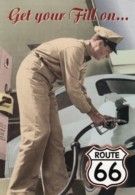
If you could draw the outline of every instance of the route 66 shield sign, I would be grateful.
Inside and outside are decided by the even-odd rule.
[[[111,187],[112,186],[117,186],[121,185],[127,180],[128,176],[128,172],[125,165],[125,160],[128,155],[127,151],[121,146],[120,146],[116,148],[108,146],[106,146],[102,148],[96,148],[94,145],[87,153],[86,151],[86,155],[89,159],[89,164],[86,170],[86,176],[89,183],[96,186],[104,187],[107,189]]]

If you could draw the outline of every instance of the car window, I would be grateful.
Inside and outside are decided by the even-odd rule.
[[[96,87],[99,95],[102,95],[100,96],[110,93],[125,94],[135,94],[135,80],[123,79],[103,79],[99,80],[96,84]]]

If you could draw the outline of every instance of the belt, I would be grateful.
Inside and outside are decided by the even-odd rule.
[[[36,57],[40,60],[48,67],[48,66],[44,60],[44,58],[37,53],[35,52]]]
[[[35,52],[35,54],[38,58],[48,69],[51,73],[52,75],[56,77],[55,75],[46,62],[42,56],[40,56],[40,54]]]
[[[42,62],[47,69],[49,71],[50,75],[54,77],[54,80],[56,80],[56,76],[52,70],[50,68],[44,59],[39,53],[35,52],[34,53],[38,59]]]
[[[35,52],[36,55],[39,60],[41,60],[41,61],[48,69],[52,74],[56,77],[54,73],[50,68],[42,56],[40,56],[40,54]]]

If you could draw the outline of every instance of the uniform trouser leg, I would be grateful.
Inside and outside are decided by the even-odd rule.
[[[43,179],[43,181],[45,188],[46,195],[51,195],[58,194],[64,187],[67,182],[67,178],[68,178],[67,174],[64,173],[68,172],[66,170],[65,162],[64,155],[64,149],[61,141],[62,139],[62,132],[60,123],[58,115],[57,108],[56,99],[53,93],[50,96],[50,122],[51,130],[48,142],[44,155],[42,167]]]
[[[22,68],[19,72],[17,78],[17,91],[19,103],[21,124],[21,140],[19,153],[16,162],[7,194],[8,195],[35,195],[35,191],[38,179],[40,166],[44,155],[44,165],[46,162],[46,150],[47,143],[51,142],[51,137],[50,137],[53,133],[53,128],[51,128],[50,123],[52,122],[50,118],[51,112],[51,108],[52,110],[51,104],[49,88],[43,77],[38,75],[38,70],[34,73],[27,70],[22,70]],[[54,163],[50,156],[50,169],[46,170],[52,177],[53,174],[53,180],[58,177],[54,174],[50,173],[54,164]],[[66,179],[67,173],[62,172],[60,176],[58,182],[63,184]],[[58,163],[62,164],[60,165],[65,167],[63,159],[64,158],[60,159],[60,154],[58,158],[55,159],[56,169]],[[57,139],[60,144],[56,144],[60,151],[62,151],[60,142],[62,142],[61,137]],[[53,190],[50,194],[48,189],[48,195],[49,195],[56,195],[55,186]],[[46,189],[52,188],[52,184],[51,186],[47,186],[49,185],[45,184]],[[56,136],[55,131],[53,136]],[[49,155],[49,152],[47,152],[47,155]],[[51,183],[51,177],[49,182]],[[45,168],[44,173],[45,175]]]

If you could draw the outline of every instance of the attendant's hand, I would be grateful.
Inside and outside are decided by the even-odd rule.
[[[107,115],[103,115],[101,114],[96,110],[92,110],[88,113],[87,113],[90,118],[96,126],[102,126],[108,129],[112,129],[116,127],[116,123],[115,118]]]

